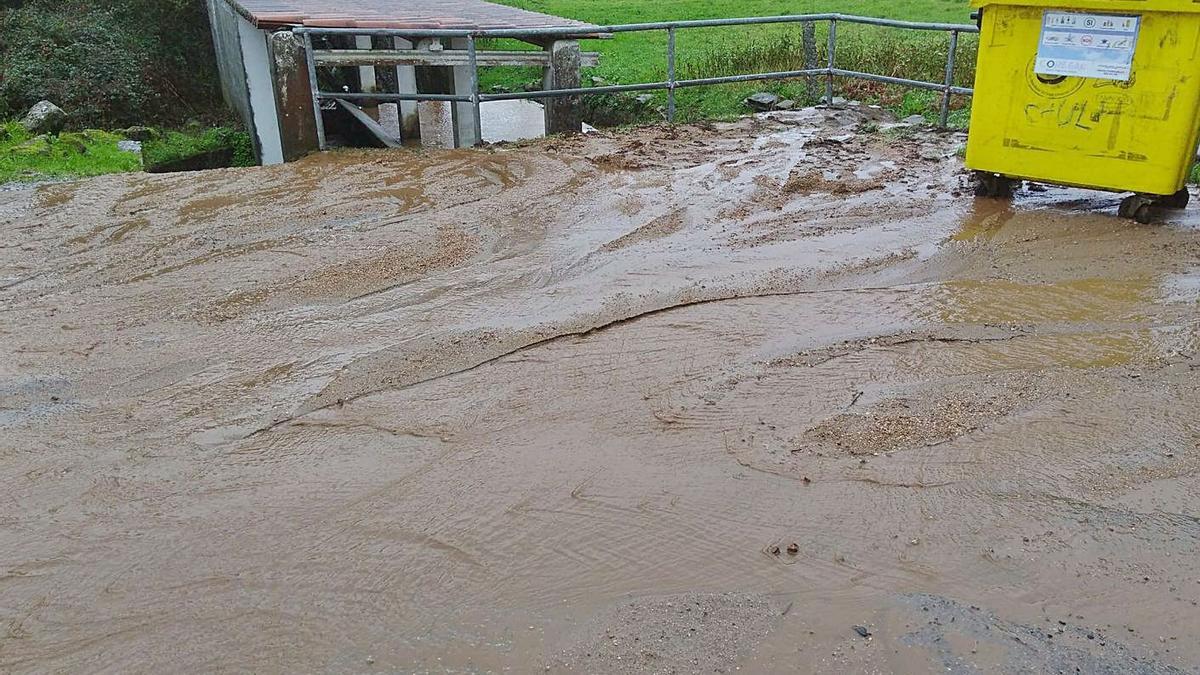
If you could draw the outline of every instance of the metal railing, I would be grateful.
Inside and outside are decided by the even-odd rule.
[[[681,88],[730,83],[825,76],[825,101],[833,101],[835,77],[846,77],[942,92],[938,126],[946,128],[952,95],[973,95],[973,89],[954,85],[959,34],[980,32],[976,25],[905,21],[831,13],[661,22],[566,28],[464,30],[446,29],[423,30],[298,27],[292,30],[303,38],[320,148],[325,149],[321,101],[338,99],[384,102],[417,101],[445,101],[469,103],[474,107],[475,138],[481,139],[480,103],[490,101],[551,98],[640,91],[667,90],[666,120],[673,124],[676,112],[675,91]],[[562,39],[592,38],[608,34],[661,30],[667,32],[666,80],[643,83],[486,94],[480,92],[476,46],[478,39],[552,37]],[[314,35],[341,35],[397,37],[411,40],[426,38],[465,38],[470,94],[324,92],[319,90],[312,39]],[[676,33],[680,30],[713,27],[828,22],[827,55],[825,66],[794,70],[691,79],[676,79]],[[839,68],[835,62],[838,23],[858,24],[924,31],[948,32],[950,36],[943,82],[932,82],[896,77]]]

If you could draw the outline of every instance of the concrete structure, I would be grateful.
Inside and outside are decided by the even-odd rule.
[[[589,24],[476,0],[207,0],[225,100],[240,115],[252,137],[256,153],[264,165],[290,161],[318,148],[318,137],[304,43],[290,31],[294,27],[432,30],[553,29],[576,32],[593,28]],[[357,67],[359,92],[380,92],[382,79],[392,83],[393,93],[470,94],[472,76],[466,61],[466,39],[393,39],[381,48],[380,39],[355,35],[347,45],[317,45],[313,60],[319,68]],[[388,146],[412,141],[421,136],[421,119],[438,117],[438,108],[451,107],[454,146],[465,147],[479,143],[473,105],[460,102],[416,102],[348,107],[349,103],[338,103]],[[596,62],[595,55],[583,55],[574,35],[558,38],[543,35],[526,39],[540,51],[478,52],[478,65],[535,65],[543,68],[546,88],[580,87],[580,67]],[[549,99],[545,106],[546,133],[579,132],[582,121],[577,97]],[[395,77],[379,78],[379,67],[395,68]]]

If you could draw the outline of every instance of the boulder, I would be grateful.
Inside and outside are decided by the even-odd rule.
[[[776,109],[781,110],[789,110],[793,109],[796,105],[796,101],[790,99],[786,99],[781,101],[776,105]]]
[[[21,121],[22,126],[29,132],[33,134],[55,134],[62,130],[66,124],[67,116],[63,110],[49,101],[43,100],[33,106]]]
[[[925,125],[926,121],[925,117],[919,114],[915,114],[904,118],[899,122],[902,124],[913,126]]]
[[[759,111],[768,111],[774,109],[780,101],[779,95],[768,92],[758,92],[747,97],[743,102],[748,106]]]

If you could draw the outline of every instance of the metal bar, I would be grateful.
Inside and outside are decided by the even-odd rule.
[[[403,101],[437,101],[470,102],[472,97],[466,95],[423,93],[407,94],[376,92],[367,93],[329,92],[317,92],[317,96],[323,100],[339,99],[388,102]]]
[[[829,74],[828,68],[818,68],[816,69],[807,69],[762,73],[683,80],[676,81],[675,87],[691,87],[718,84],[779,79],[785,79],[816,75]]]
[[[668,82],[659,82],[632,84],[628,85],[611,85],[595,87],[583,87],[577,88],[491,94],[480,94],[480,100],[485,101],[533,99],[608,93],[657,90],[667,89]]]
[[[958,43],[958,31],[951,31],[945,74],[945,86],[942,97],[941,107],[939,121],[939,126],[943,129],[947,127],[948,123],[949,108],[951,100],[951,88],[953,84],[954,73],[956,62],[956,55]]]
[[[401,140],[391,135],[375,120],[356,106],[348,101],[340,98],[335,99],[339,106],[348,112],[381,142],[387,147],[392,148],[398,148],[402,147]]]
[[[423,51],[410,49],[398,50],[337,50],[318,50],[315,55],[317,67],[337,67],[370,65],[383,66],[411,65],[448,66],[461,66],[467,64],[468,56],[464,50]],[[476,51],[477,64],[484,67],[499,66],[516,66],[545,67],[549,61],[548,53],[542,51]],[[599,64],[599,54],[595,52],[581,52],[581,66],[593,67]]]
[[[837,19],[829,19],[827,50],[827,65],[826,90],[825,101],[827,105],[833,105],[833,96],[835,57]]]
[[[946,86],[942,83],[935,83],[881,75],[841,69],[834,69],[833,73],[837,76],[855,78],[891,84],[905,85],[915,88],[937,91],[942,91]],[[972,95],[973,89],[954,86],[950,88],[951,94]]]
[[[486,101],[550,98],[595,94],[657,90],[665,90],[669,88],[670,82],[660,82],[592,87],[492,94],[480,94],[480,100]],[[719,84],[802,77],[814,75],[830,75],[828,68],[809,69],[682,80],[676,80],[674,84],[676,88],[681,88]],[[918,88],[939,91],[945,91],[945,84],[913,80],[840,69],[833,69],[832,74],[836,76],[864,79],[886,83],[906,85]],[[960,87],[950,87],[950,93],[960,95],[973,95],[973,89]],[[329,94],[332,97],[345,95]]]
[[[567,36],[593,37],[615,33],[656,30],[697,28],[725,26],[771,24],[810,21],[833,21],[919,30],[940,31],[956,30],[963,33],[978,33],[978,27],[972,24],[955,24],[931,22],[917,22],[832,13],[676,21],[609,25],[564,26],[560,27],[489,29],[413,29],[296,27],[292,29],[296,33],[406,36],[421,37],[464,37],[471,35],[479,38],[488,37],[522,37]]]
[[[676,29],[672,27],[668,29],[667,56],[667,120],[669,124],[674,124],[676,102],[675,99],[675,93],[676,83],[675,79],[676,51]]]
[[[323,115],[321,107],[316,67],[315,66],[312,36],[306,33],[303,37],[305,55],[314,112],[314,120],[318,143],[318,149],[322,151],[326,150],[326,142]]]
[[[470,95],[473,113],[473,126],[475,138],[475,145],[483,145],[481,122],[481,111],[479,85],[479,77],[475,37],[467,37],[467,45]]]

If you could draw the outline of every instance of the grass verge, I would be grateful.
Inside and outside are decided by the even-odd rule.
[[[886,3],[870,0],[850,8],[833,0],[810,0],[800,3],[783,0],[661,0],[652,4],[641,0],[498,0],[503,3],[535,11],[601,24],[832,12],[842,12],[907,20],[970,23],[967,0],[902,0]],[[804,68],[801,28],[798,23],[680,30],[677,35],[678,77],[697,78]],[[948,34],[856,25],[843,23],[839,24],[835,63],[842,68],[940,83],[944,77]],[[666,31],[619,33],[611,39],[584,41],[583,49],[600,52],[600,66],[584,71],[585,87],[594,76],[608,83],[625,84],[666,80]],[[814,87],[800,81],[768,81],[681,89],[675,94],[679,121],[729,118],[748,112],[742,101],[755,91],[769,91],[801,103],[814,103],[823,93],[823,82]],[[934,117],[941,102],[937,95],[912,97],[902,88],[840,78],[835,81],[835,94]],[[480,84],[518,90],[539,80],[540,72],[530,69],[498,68],[484,70]],[[963,35],[960,40],[956,83],[969,86],[974,78],[975,36]],[[666,93],[653,92],[654,104],[626,122],[650,122],[660,117]],[[826,63],[827,25],[817,24],[818,64]],[[954,110],[962,110],[967,100],[955,96]],[[964,122],[970,115],[958,112],[951,122]],[[530,48],[516,42],[510,48]]]
[[[99,130],[87,130],[79,132],[65,132],[56,136],[31,136],[17,121],[0,124],[0,183],[19,182],[91,176],[140,170],[141,164],[138,154],[118,149],[119,135]]]
[[[158,167],[168,167],[193,158],[215,152],[228,150],[229,166],[251,166],[256,164],[251,141],[247,133],[225,127],[220,127],[201,131],[184,132],[176,131],[168,131],[143,144],[143,161],[148,171]]]

